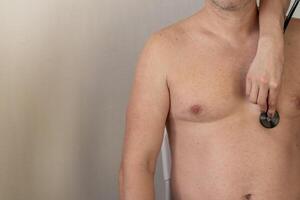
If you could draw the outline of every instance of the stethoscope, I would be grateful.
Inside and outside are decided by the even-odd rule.
[[[272,118],[267,115],[267,113],[268,109],[266,112],[261,112],[259,119],[262,126],[266,128],[273,128],[277,126],[280,120],[280,117],[278,112],[276,110],[274,116]],[[292,17],[300,1],[300,0],[295,0],[295,1],[290,10],[285,20],[284,25],[284,32],[285,32]]]

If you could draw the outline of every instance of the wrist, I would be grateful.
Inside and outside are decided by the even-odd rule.
[[[281,41],[282,39],[282,42],[284,38],[283,25],[281,26],[274,26],[270,27],[260,28],[259,34],[259,38],[262,39],[271,40],[271,39],[275,40],[279,40]]]
[[[264,36],[259,38],[258,46],[257,48],[257,52],[262,55],[267,56],[279,63],[282,64],[283,64],[284,60],[284,42],[283,37]]]
[[[281,51],[283,51],[284,45],[284,39],[283,35],[273,34],[263,34],[265,35],[260,35],[258,42],[258,48],[262,48],[267,47],[271,48],[275,50],[277,49]]]

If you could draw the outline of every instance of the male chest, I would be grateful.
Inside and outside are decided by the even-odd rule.
[[[245,94],[245,83],[247,73],[252,61],[252,57],[248,56],[241,56],[237,53],[231,53],[227,52],[227,56],[215,56],[209,55],[187,60],[182,59],[180,64],[172,66],[172,69],[168,75],[168,83],[170,91],[170,116],[177,119],[198,122],[207,122],[219,120],[242,110],[242,107],[250,104]],[[300,116],[300,82],[297,77],[300,77],[300,70],[295,70],[294,62],[287,62],[285,70],[283,74],[282,83],[277,106],[279,112],[285,117],[292,118],[296,118]]]

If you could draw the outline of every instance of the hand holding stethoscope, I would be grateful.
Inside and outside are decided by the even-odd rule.
[[[266,128],[273,128],[277,126],[280,120],[280,118],[279,114],[275,109],[275,102],[277,97],[278,97],[280,86],[279,88],[279,84],[275,83],[274,82],[279,82],[281,75],[281,70],[277,68],[273,75],[277,81],[275,81],[271,82],[268,86],[268,81],[266,80],[260,80],[261,84],[252,81],[250,80],[252,79],[247,76],[246,89],[246,94],[249,98],[251,102],[255,103],[260,105],[263,111],[261,113],[259,117],[259,120],[262,126]],[[300,0],[295,0],[295,1],[285,20],[284,25],[284,33],[298,5],[300,1]],[[253,71],[259,71],[259,69],[257,69]]]

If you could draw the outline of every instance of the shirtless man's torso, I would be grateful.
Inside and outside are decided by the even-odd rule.
[[[281,118],[279,125],[272,129],[267,129],[261,126],[259,119],[260,110],[258,105],[250,103],[245,96],[245,82],[246,73],[255,54],[257,37],[256,33],[242,43],[231,44],[225,42],[221,36],[207,32],[201,26],[201,21],[197,23],[199,31],[195,31],[192,17],[164,30],[168,32],[174,46],[167,76],[170,95],[170,109],[167,121],[167,130],[169,135],[172,158],[171,184],[172,192],[172,200],[200,200],[236,200],[243,199],[264,200],[300,200],[300,53],[300,20],[292,20],[286,33],[285,49],[286,57],[278,108]]]
[[[221,19],[211,20],[214,13],[204,9],[192,16],[161,30],[154,35],[162,38],[160,64],[167,67],[161,70],[165,73],[168,87],[168,103],[166,98],[159,99],[164,102],[161,107],[168,105],[166,125],[169,136],[172,163],[171,182],[172,200],[271,200],[300,200],[300,53],[300,20],[293,19],[290,24],[285,34],[285,62],[282,82],[277,109],[280,115],[280,122],[275,128],[269,129],[264,128],[259,122],[260,109],[258,105],[250,103],[245,94],[246,73],[256,53],[258,36],[258,27],[257,10],[248,5],[250,10],[241,20],[248,24],[248,27],[237,27],[233,24],[224,25],[224,31],[219,33],[212,31]],[[141,133],[140,144],[144,145],[142,138],[151,140],[156,136],[146,136]],[[157,142],[155,144],[157,149],[161,143]],[[155,80],[152,84],[158,84],[159,80]],[[149,117],[148,122],[150,128],[151,122]],[[135,156],[139,156],[136,152]]]

